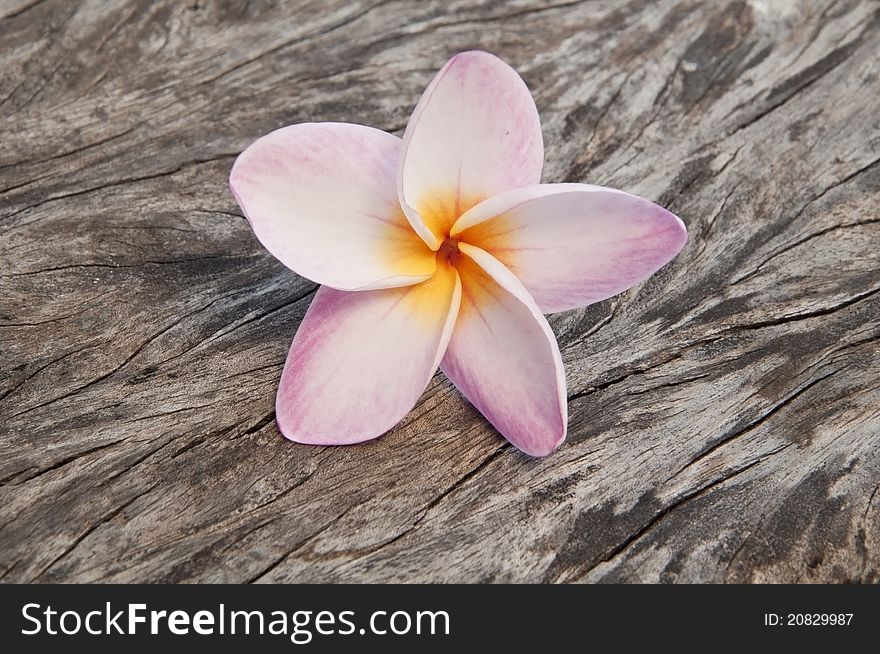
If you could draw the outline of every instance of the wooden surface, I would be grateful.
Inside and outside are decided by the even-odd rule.
[[[62,0],[1,0],[0,46],[0,576],[6,582],[111,581],[879,581],[880,577],[880,164],[880,3],[866,0],[710,2],[299,2],[66,2]],[[272,405],[286,351],[316,287],[283,268],[256,242],[225,184],[234,157],[256,137],[285,124],[307,121],[358,121],[400,134],[422,89],[451,54],[474,46],[498,53],[521,72],[537,99],[546,141],[545,181],[587,181],[621,188],[666,205],[687,222],[691,240],[683,254],[651,280],[609,301],[552,317],[569,378],[569,441],[548,459],[529,459],[507,444],[438,373],[412,414],[387,436],[363,446],[321,449],[285,442],[276,431]]]

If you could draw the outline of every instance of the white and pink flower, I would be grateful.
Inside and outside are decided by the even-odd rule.
[[[322,284],[296,334],[284,368],[276,400],[276,419],[283,436],[301,443],[328,445],[355,443],[375,438],[392,428],[413,408],[439,365],[456,387],[516,447],[533,456],[549,455],[565,438],[567,427],[566,383],[559,348],[544,315],[604,300],[646,279],[678,254],[688,239],[682,220],[657,205],[621,191],[585,184],[540,184],[544,147],[538,113],[527,87],[516,72],[492,54],[468,51],[452,58],[429,85],[410,118],[403,139],[369,127],[338,123],[307,123],[282,128],[257,140],[238,157],[230,175],[230,187],[259,240],[275,257],[298,274]]]

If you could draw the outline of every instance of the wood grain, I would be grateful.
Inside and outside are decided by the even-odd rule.
[[[880,112],[880,5],[869,0],[697,2],[688,0],[656,2],[276,2],[3,0],[0,6],[0,578],[7,582],[130,581],[454,581],[799,582],[880,580]],[[280,266],[255,240],[225,185],[232,160],[251,140],[281,125],[305,121],[358,121],[400,134],[422,89],[451,54],[474,47],[496,52],[521,72],[537,99],[546,143],[545,181],[587,181],[621,188],[666,205],[687,222],[691,240],[683,254],[651,280],[605,303],[551,317],[568,374],[571,420],[569,442],[548,459],[529,459],[504,442],[439,373],[409,417],[383,439],[357,447],[317,448],[286,443],[276,432],[272,403],[286,351],[316,287]]]

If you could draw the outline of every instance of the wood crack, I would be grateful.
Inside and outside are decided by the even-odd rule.
[[[19,16],[25,13],[35,7],[45,2],[45,0],[37,0],[26,4],[17,10],[3,16],[0,20],[8,20]]]
[[[294,45],[324,36],[356,21],[383,5],[387,4],[392,0],[381,0],[360,12],[344,19],[324,29],[289,40],[271,48],[214,76],[202,81],[202,85],[211,84],[243,68],[284,50]]]
[[[54,566],[76,549],[86,538],[102,526],[120,514],[137,500],[153,490],[158,486],[158,482],[145,490],[137,494],[120,506],[105,514],[96,522],[88,528],[81,534],[57,556],[37,574],[32,579],[37,580],[44,575]]]
[[[146,348],[157,339],[190,317],[208,308],[217,302],[219,298],[210,302],[191,313],[183,316],[174,321],[170,324],[153,335],[136,348],[134,352],[127,357],[118,365],[106,373],[92,380],[86,384],[61,395],[13,414],[9,417],[15,417],[29,413],[37,409],[57,402],[80,393],[107,379],[123,368],[142,352]]]
[[[880,287],[856,295],[839,304],[817,310],[783,316],[777,318],[741,325],[737,325],[722,329],[714,334],[722,335],[743,330],[753,330],[776,326],[784,325],[789,323],[831,315],[875,295],[880,289]]]
[[[398,534],[386,541],[367,549],[358,550],[359,556],[364,557],[375,553],[388,547],[401,540],[418,529],[427,515],[447,497],[483,471],[507,449],[507,443],[503,443],[490,454],[482,460],[479,464],[448,487],[421,509],[418,516],[411,525],[405,528]]]
[[[94,142],[83,145],[74,149],[55,154],[42,158],[27,159],[12,163],[0,166],[0,170],[34,164],[40,163],[44,163],[74,155],[107,143],[132,133],[141,125],[138,124],[134,126],[117,133]],[[1,192],[3,194],[37,180],[32,178],[27,182],[18,186],[9,188]]]
[[[177,265],[216,259],[226,259],[229,255],[221,254],[216,255],[208,255],[190,258],[171,260],[148,260],[131,264],[119,264],[115,263],[111,264],[92,263],[82,264],[72,264],[30,271],[0,275],[0,277],[15,277],[28,276],[80,269],[115,269],[138,268],[154,265]]]
[[[309,543],[322,533],[337,523],[358,505],[353,505],[344,510],[316,531],[308,536],[299,541],[282,555],[273,560],[270,564],[244,582],[248,584],[253,584],[258,583],[281,565],[286,560]]]
[[[33,474],[22,479],[16,480],[13,486],[22,484],[31,481],[81,459],[86,456],[112,447],[128,439],[122,438],[87,449],[61,459],[49,466],[39,470]],[[6,486],[7,482],[12,478],[8,478],[0,483],[0,487]],[[18,473],[12,477],[13,478],[17,477]]]
[[[781,107],[836,69],[849,58],[861,43],[863,36],[872,27],[870,25],[852,41],[834,50],[821,60],[798,75],[788,78],[780,85],[770,90],[767,97],[768,104],[754,115],[736,125],[730,132],[732,134],[747,128]],[[731,111],[729,115],[736,113],[744,105],[739,105]],[[803,79],[795,81],[800,74]]]
[[[190,167],[236,157],[237,153],[223,154],[208,158],[191,160],[180,164],[173,169],[142,176],[119,179],[78,191],[52,196],[3,217],[3,220],[9,220],[20,214],[37,208],[51,202],[73,198],[114,187],[127,185],[174,175]]]
[[[749,422],[741,428],[735,428],[727,434],[722,436],[704,449],[698,452],[696,456],[666,480],[670,481],[686,470],[706,459],[723,446],[759,427],[774,415],[779,412],[813,387],[836,374],[840,370],[834,370],[803,385],[775,404],[762,414]]]
[[[870,219],[839,225],[833,225],[814,233],[808,235],[789,244],[782,247],[763,260],[751,271],[745,275],[730,282],[731,287],[754,276],[772,260],[810,241],[836,231],[856,227],[880,223],[880,219]]]
[[[685,504],[707,494],[720,485],[725,483],[756,466],[771,456],[787,449],[792,444],[788,443],[763,455],[752,461],[730,471],[688,493],[683,495],[656,513],[640,528],[632,533],[584,572],[580,573],[577,578],[571,581],[575,583],[581,580],[603,563],[610,563],[636,542],[662,520]]]

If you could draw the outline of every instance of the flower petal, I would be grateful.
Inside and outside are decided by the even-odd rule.
[[[546,320],[525,289],[507,269],[489,254],[475,247],[459,243],[461,255],[456,264],[462,282],[462,301],[454,331],[440,367],[467,399],[510,441],[521,450],[533,456],[544,456],[553,451],[565,438],[567,426],[567,402],[564,369],[556,340]]]
[[[319,290],[296,334],[283,371],[276,401],[277,424],[284,437],[301,443],[327,445],[350,444],[378,437],[399,422],[416,403],[436,369],[445,349],[457,315],[461,294],[461,285],[456,271],[444,263],[430,280],[414,286],[352,293],[323,287]]]
[[[440,71],[423,94],[410,119],[405,132],[398,179],[400,202],[414,228],[432,249],[437,249],[457,217],[479,202],[502,191],[539,182],[543,163],[543,139],[537,109],[526,85],[514,70],[495,56],[485,52],[471,51],[456,55]]]
[[[339,289],[354,290],[403,286],[425,280],[435,271],[435,256],[413,231],[401,209],[396,194],[396,177],[401,141],[397,137],[369,127],[340,123],[308,123],[281,128],[257,140],[237,158],[230,176],[230,187],[261,243],[285,265],[304,277]]]
[[[517,189],[489,199],[462,216],[453,227],[453,235],[489,252],[511,270],[527,289],[545,314],[587,305],[615,295],[646,279],[678,254],[687,242],[686,228],[680,219],[665,209],[644,199],[614,189],[580,184],[548,184]]]

